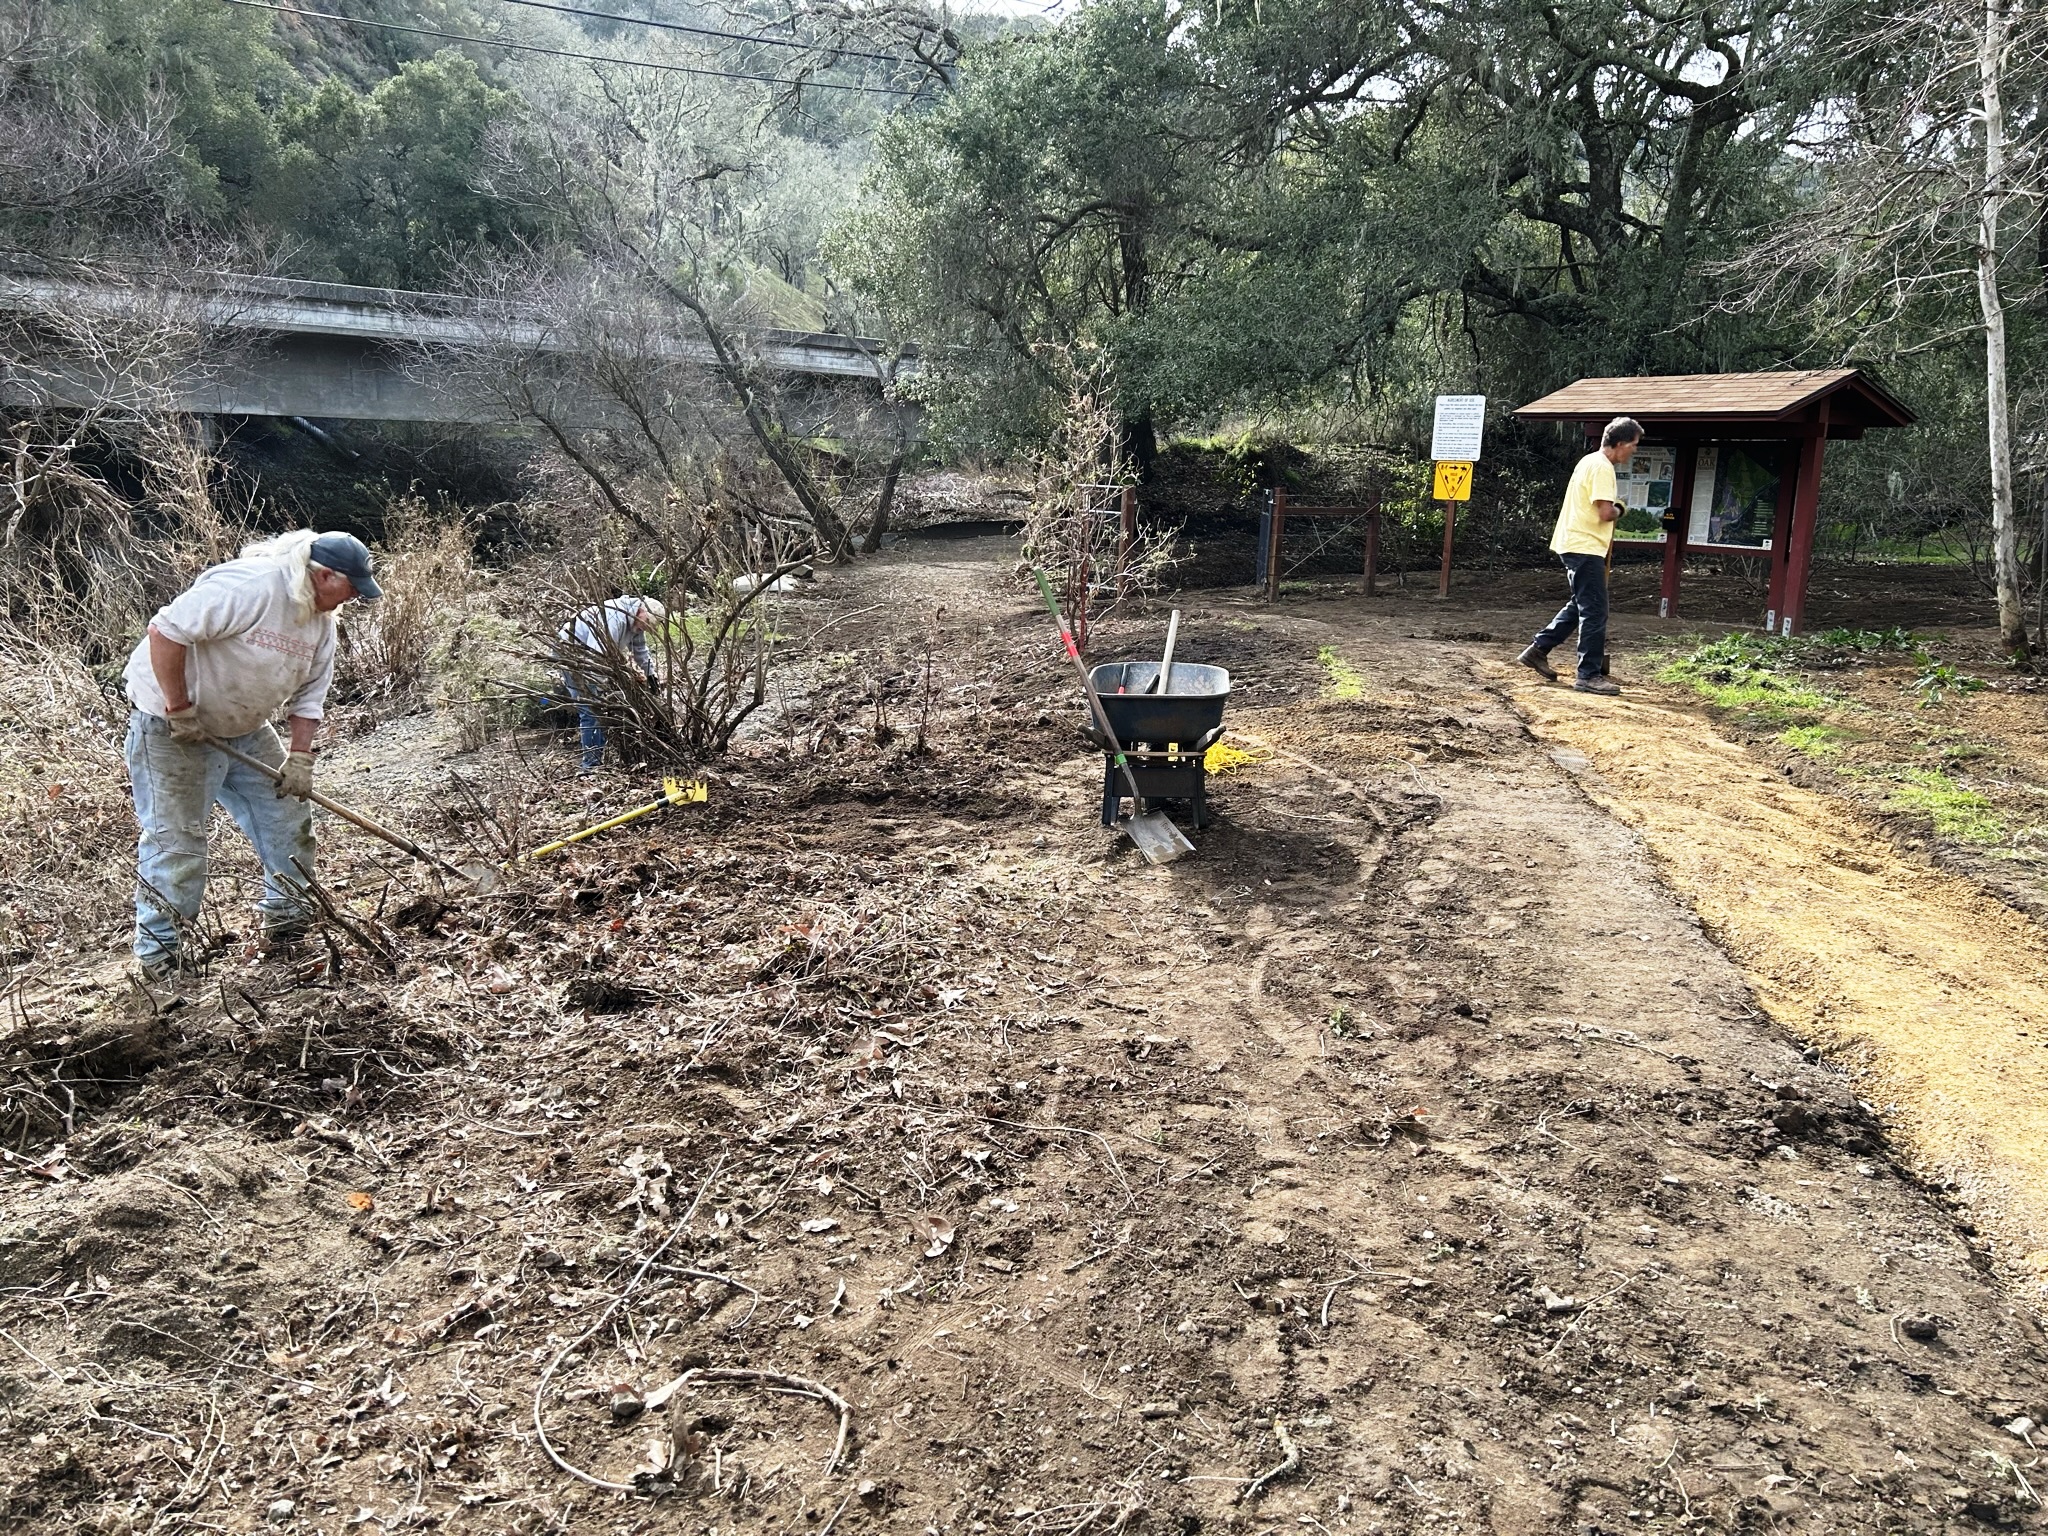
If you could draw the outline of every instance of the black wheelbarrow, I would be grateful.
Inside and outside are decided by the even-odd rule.
[[[1142,803],[1133,807],[1133,814],[1143,814],[1153,801],[1185,801],[1191,806],[1193,825],[1198,829],[1206,823],[1206,774],[1203,755],[1223,735],[1223,715],[1230,688],[1229,672],[1223,667],[1176,662],[1172,665],[1168,693],[1145,692],[1160,674],[1159,661],[1133,661],[1098,665],[1090,670],[1090,679],[1128,761]],[[1102,823],[1116,827],[1125,790],[1110,749],[1090,719],[1087,736],[1105,753]]]

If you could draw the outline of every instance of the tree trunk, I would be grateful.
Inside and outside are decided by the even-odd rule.
[[[1152,478],[1158,454],[1158,439],[1152,414],[1149,406],[1134,416],[1125,417],[1123,423],[1123,451],[1135,466],[1139,483],[1149,483]]]
[[[888,465],[875,500],[869,525],[860,547],[862,553],[873,554],[881,548],[883,538],[888,530],[890,513],[906,453],[900,442]]]
[[[797,450],[756,390],[752,377],[724,329],[697,296],[662,275],[650,260],[642,258],[643,269],[665,292],[692,313],[714,354],[718,376],[726,383],[758,443],[807,514],[818,537],[822,558],[836,563],[850,560],[854,552],[851,534],[829,498],[802,463]]]
[[[2028,659],[2028,639],[2022,602],[2017,552],[2011,437],[2011,410],[2008,390],[2006,325],[1999,278],[1999,222],[2006,197],[2005,126],[2002,103],[2002,77],[2011,23],[2010,0],[1986,0],[1978,58],[1983,112],[1984,164],[1977,259],[1978,291],[1986,338],[1987,421],[1992,499],[1992,554],[2002,643],[2010,654],[2023,663]]]
[[[879,358],[863,347],[874,370],[884,409],[890,412],[893,436],[893,450],[875,499],[868,528],[860,546],[862,554],[878,553],[889,526],[889,519],[903,466],[909,453],[910,437],[895,390],[902,353],[900,346],[886,359]]]

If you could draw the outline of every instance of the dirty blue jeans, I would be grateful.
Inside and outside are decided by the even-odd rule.
[[[278,793],[274,782],[206,746],[177,742],[163,719],[138,710],[131,713],[125,749],[140,833],[137,862],[135,955],[147,967],[176,959],[180,933],[200,912],[207,874],[207,828],[213,804],[223,805],[253,845],[265,872],[264,893],[256,907],[266,935],[280,936],[303,929],[307,916],[294,860],[312,869],[315,849],[308,802]],[[266,724],[227,743],[259,761],[281,766],[285,753],[275,731]]]
[[[594,691],[579,691],[572,676],[565,674],[562,679],[565,690],[577,707],[580,745],[582,750],[581,765],[585,771],[595,770],[601,763],[606,742],[606,736],[594,706],[600,696]]]
[[[1605,656],[1608,621],[1608,602],[1605,555],[1566,553],[1562,555],[1572,597],[1547,626],[1533,638],[1532,646],[1539,654],[1545,655],[1573,634],[1575,627],[1578,632],[1578,679],[1587,681],[1600,675]]]

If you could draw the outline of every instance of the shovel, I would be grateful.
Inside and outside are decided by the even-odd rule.
[[[1151,692],[1155,691],[1163,696],[1171,693],[1171,670],[1177,642],[1177,633],[1181,615],[1177,608],[1170,612],[1169,625],[1163,658],[1158,675],[1146,691]]]
[[[531,851],[522,857],[537,859],[609,830],[635,821],[673,804],[702,803],[708,799],[708,786],[701,780],[682,782],[668,776],[664,781],[662,798],[615,816]]]
[[[1122,772],[1127,790],[1133,801],[1133,816],[1121,825],[1147,863],[1155,865],[1168,863],[1195,851],[1193,845],[1162,811],[1142,812],[1144,802],[1129,764],[1066,623],[1060,617],[1056,599],[1043,573],[1034,568],[1032,572],[1068,654],[1078,672],[1098,728],[1109,745],[1117,768]]]
[[[307,797],[311,802],[420,861],[485,889],[495,882],[495,873],[484,866],[461,868],[430,852],[412,840],[337,802],[314,790]],[[209,735],[206,743],[231,759],[262,774],[275,783],[282,780],[281,771]]]

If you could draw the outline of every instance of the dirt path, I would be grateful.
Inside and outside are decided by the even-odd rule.
[[[1658,690],[1596,707],[1572,694],[1514,681],[1515,703],[1541,737],[1576,753],[1586,791],[1600,806],[1642,832],[1661,871],[1740,962],[1772,1014],[1858,1070],[1863,1096],[1879,1104],[1926,1171],[1955,1182],[1978,1225],[2004,1239],[2007,1260],[2048,1282],[2048,946],[2036,924],[1967,881],[1898,856],[1887,838],[1834,798],[1799,788],[1716,735],[1696,711],[1663,700]]]
[[[1431,639],[1416,607],[1188,600],[1182,654],[1233,668],[1232,725],[1263,759],[1219,781],[1197,859],[1149,870],[1093,823],[1100,762],[1082,748],[1065,664],[985,543],[905,552],[825,580],[807,611],[844,649],[792,683],[791,761],[750,764],[702,818],[623,837],[562,874],[407,931],[399,974],[295,991],[273,977],[140,1025],[134,1083],[74,1125],[60,1179],[9,1172],[0,1241],[6,1515],[23,1529],[423,1527],[465,1531],[1270,1531],[1946,1530],[2039,1520],[2018,1478],[2044,1483],[2010,1421],[2048,1421],[2042,1331],[2005,1293],[1950,1212],[1907,1176],[1847,1075],[1801,1051],[1756,1005],[1744,975],[1661,883],[1643,843],[1527,732],[1474,647]],[[700,1378],[665,1419],[610,1404],[692,1367],[787,1372],[843,1392],[854,1414],[847,1466],[830,1472],[835,1416],[818,1402]],[[655,1502],[577,1484],[547,1459],[537,1429],[574,1465],[619,1483],[673,1441],[681,1490]],[[934,755],[908,752],[936,607]],[[1104,654],[1157,644],[1151,622],[1110,626]]]

